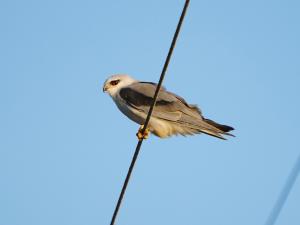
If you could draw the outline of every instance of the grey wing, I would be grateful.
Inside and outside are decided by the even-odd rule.
[[[167,91],[163,88],[161,88],[157,100],[156,105],[153,111],[153,116],[158,118],[175,122],[180,120],[184,114],[188,115],[196,119],[202,119],[201,112],[195,105],[189,105],[184,99],[177,95]],[[147,114],[151,105],[153,101],[153,98],[157,85],[153,83],[143,82],[138,82],[120,90],[120,96],[125,100],[127,104],[136,109]]]
[[[227,132],[234,128],[224,125],[218,124],[211,120],[205,119],[202,115],[201,111],[197,106],[188,104],[184,99],[177,95],[167,91],[163,87],[159,93],[155,107],[152,116],[172,123],[176,127],[182,127],[178,130],[184,130],[178,132],[183,135],[188,134],[198,133],[202,132],[216,137],[224,139],[221,134],[226,134],[231,135]],[[144,113],[146,117],[153,101],[153,98],[157,85],[153,83],[142,82],[138,82],[120,90],[120,96],[125,100],[127,104],[139,111]]]

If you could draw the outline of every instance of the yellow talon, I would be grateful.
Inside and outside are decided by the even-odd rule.
[[[143,132],[143,127],[145,126],[141,125],[139,129],[137,134],[136,135],[141,142],[142,139],[146,139],[149,137],[150,131],[148,127],[144,132],[143,134],[142,130]]]

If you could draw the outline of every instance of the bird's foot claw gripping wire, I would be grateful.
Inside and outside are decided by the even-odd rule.
[[[149,137],[150,131],[148,127],[143,133],[143,131],[144,125],[140,125],[142,126],[140,127],[137,134],[135,135],[137,136],[139,140],[146,139]]]

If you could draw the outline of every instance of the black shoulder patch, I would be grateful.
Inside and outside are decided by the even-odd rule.
[[[157,86],[157,84],[153,82],[145,82],[141,81],[138,83],[146,84],[150,84],[156,86]]]
[[[130,88],[122,88],[120,91],[120,95],[127,103],[128,104],[132,106],[151,106],[151,105],[153,101],[153,97],[151,97],[147,96],[140,92],[138,92]],[[167,105],[173,103],[168,101],[162,100],[158,100],[156,103],[156,105]]]

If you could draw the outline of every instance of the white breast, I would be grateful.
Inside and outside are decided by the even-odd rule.
[[[125,102],[119,95],[120,94],[115,94],[117,95],[112,96],[113,99],[120,111],[128,117],[128,118],[141,125],[143,125],[147,116],[145,113],[138,110],[132,107]],[[172,133],[172,128],[171,124],[166,121],[160,120],[162,119],[155,118],[152,116],[149,122],[148,128],[156,135],[160,137],[166,137],[171,135]]]
[[[122,113],[124,114],[130,119],[137,123],[142,125],[145,122],[146,114],[134,108],[129,105],[121,98],[119,94],[116,94],[116,95],[112,97],[117,106]]]

